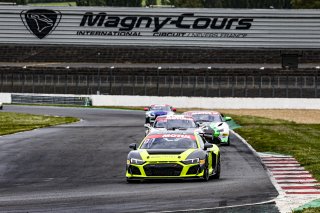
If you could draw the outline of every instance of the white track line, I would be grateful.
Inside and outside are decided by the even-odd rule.
[[[276,170],[277,171],[272,171],[273,176],[274,175],[287,174],[310,174],[309,171],[302,171],[304,170],[296,171],[285,171],[287,170],[282,171]]]

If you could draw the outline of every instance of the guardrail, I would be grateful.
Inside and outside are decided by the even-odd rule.
[[[69,96],[54,96],[50,95],[50,96],[41,95],[37,95],[27,94],[29,95],[21,94],[12,94],[11,97],[11,103],[16,104],[42,104],[63,105],[72,105],[87,106],[91,106],[91,101],[90,97]]]

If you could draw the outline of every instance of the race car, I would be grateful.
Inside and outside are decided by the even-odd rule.
[[[0,102],[0,110],[4,109],[3,108],[3,104],[4,103]]]
[[[189,116],[179,115],[171,115],[169,116],[158,116],[155,120],[153,124],[145,124],[146,130],[146,135],[150,133],[151,132],[161,130],[165,131],[168,130],[194,130],[199,129],[199,127],[195,122],[193,118]]]
[[[158,116],[165,115],[173,115],[176,110],[176,109],[169,105],[152,105],[149,107],[144,108],[144,111],[146,111],[145,118],[145,122],[146,124],[151,123],[153,123]]]
[[[220,175],[220,150],[217,145],[213,144],[207,143],[200,133],[192,131],[166,131],[159,133],[152,133],[145,137],[139,146],[134,143],[129,146],[133,150],[129,152],[127,159],[126,174],[127,182],[130,183],[148,179],[180,179],[195,178],[207,181],[211,178],[219,179]]]
[[[229,134],[230,136],[230,130],[229,125],[225,122],[231,120],[231,117],[224,117],[223,115],[216,111],[187,111],[189,112],[184,112],[183,115],[190,116],[194,119],[196,123],[198,123],[203,131],[208,134],[211,132],[215,135],[218,131],[221,134],[217,137],[212,137],[212,140],[218,139],[222,145],[226,145],[229,146],[230,144],[230,139]]]

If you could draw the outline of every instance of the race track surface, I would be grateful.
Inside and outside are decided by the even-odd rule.
[[[0,211],[9,212],[25,211],[36,212],[58,211],[63,212],[149,212],[220,207],[247,204],[268,201],[275,198],[278,194],[261,163],[246,146],[232,134],[231,147],[221,146],[221,152],[222,168],[221,179],[207,182],[192,181],[149,182],[137,184],[127,184],[125,177],[126,156],[129,151],[128,145],[135,142],[139,144],[144,136],[144,111],[135,111],[96,109],[22,106],[5,106],[4,111],[9,111],[39,114],[61,115],[79,117],[83,121],[73,124],[41,129],[0,137]]]

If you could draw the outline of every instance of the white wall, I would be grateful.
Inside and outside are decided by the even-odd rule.
[[[74,95],[52,94],[33,94],[39,96],[39,95],[50,96],[62,96],[91,97],[93,106],[147,106],[153,104],[169,104],[175,107],[180,108],[193,108],[216,109],[320,109],[320,98],[316,99],[290,98],[216,98],[194,97],[167,97],[145,96],[122,96],[100,95]],[[0,93],[0,102],[7,103],[11,103],[11,93]],[[28,95],[33,95],[31,94],[25,94]]]
[[[5,103],[11,103],[11,93],[0,93],[0,102]]]
[[[169,104],[175,107],[180,108],[198,108],[217,109],[221,108],[226,109],[320,109],[320,99],[307,99],[270,98],[216,98],[194,97],[165,97],[143,96],[115,96],[93,95],[92,100],[94,106],[147,106],[153,104]]]

